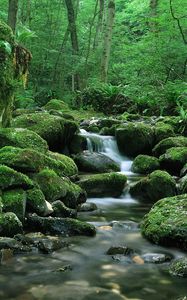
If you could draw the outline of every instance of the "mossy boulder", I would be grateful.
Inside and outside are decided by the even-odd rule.
[[[155,139],[154,143],[156,144],[160,142],[160,141],[169,137],[171,137],[175,136],[175,133],[172,125],[168,124],[166,124],[163,122],[160,122],[156,123],[156,124],[154,128],[154,133]]]
[[[39,172],[43,169],[48,168],[52,169],[60,176],[71,176],[77,174],[77,168],[73,161],[69,157],[63,156],[56,154],[52,155],[50,152],[49,156],[34,150],[30,149],[24,149],[16,147],[7,146],[0,149],[0,163],[13,168],[18,171],[26,173]],[[58,160],[56,159],[58,156]]]
[[[164,139],[157,144],[153,149],[153,151],[152,151],[154,156],[158,157],[166,152],[169,148],[176,147],[187,147],[187,137],[181,136],[177,136],[175,137],[171,137]]]
[[[24,221],[26,205],[26,191],[25,191],[22,189],[14,189],[12,190],[4,191],[2,195],[3,212],[13,212],[19,219],[22,223]]]
[[[85,136],[82,136],[77,134],[76,136],[75,134],[71,141],[69,146],[69,150],[71,154],[77,154],[87,149],[87,141]]]
[[[46,140],[49,146],[50,150],[55,151],[62,151],[68,147],[69,143],[74,135],[78,129],[77,124],[73,121],[62,118],[58,116],[51,115],[48,113],[34,113],[32,114],[27,114],[21,115],[15,118],[12,123],[13,127],[20,128],[26,128],[31,130],[35,132],[39,135],[45,140]]]
[[[60,177],[52,170],[46,169],[35,175],[37,176],[33,179],[37,182],[45,196],[46,200],[52,203],[56,200],[61,200],[67,207],[71,208],[75,208],[80,204],[85,202],[86,200],[86,193],[77,185],[73,183],[68,179],[66,178]]]
[[[0,148],[6,146],[12,146],[22,148],[28,148],[36,150],[40,152],[45,153],[47,152],[48,148],[47,142],[41,138],[38,134],[30,130],[18,128],[0,128]]]
[[[48,151],[47,155],[51,158],[59,162],[60,162],[61,165],[64,165],[63,171],[66,176],[70,177],[78,174],[78,169],[76,165],[73,160],[69,157],[62,154],[49,151]]]
[[[44,106],[43,107],[44,109],[48,111],[52,110],[61,111],[68,111],[70,110],[68,106],[68,104],[61,100],[56,99],[52,99]]]
[[[176,185],[174,180],[171,175],[164,171],[156,170],[146,177],[137,182],[135,185],[130,188],[130,193],[132,196],[147,202],[156,201],[165,197],[174,196],[176,193],[175,188],[176,190]]]
[[[11,212],[7,212],[9,213],[4,213],[0,214],[0,236],[3,236],[12,237],[17,234],[23,232],[23,226],[21,222],[15,214]]]
[[[78,183],[80,187],[86,190],[88,196],[93,197],[119,197],[122,193],[124,188],[127,181],[127,177],[125,175],[117,173],[107,173],[103,174],[87,175],[82,176],[80,181]]]
[[[27,199],[26,208],[27,212],[32,212],[36,213],[40,216],[45,216],[49,215],[53,213],[53,210],[51,204],[47,202],[43,193],[40,189],[39,186],[35,185],[34,188],[27,191]]]
[[[163,169],[167,170],[170,174],[175,175],[180,175],[180,172],[181,170],[184,166],[187,160],[187,147],[175,147],[168,149],[165,154],[161,155],[159,159],[162,170]]]
[[[71,209],[65,206],[63,202],[59,200],[54,202],[53,201],[52,206],[54,211],[52,215],[52,216],[57,217],[67,218],[66,217],[72,218],[76,218],[77,214],[77,211],[75,209]]]
[[[122,153],[128,156],[133,157],[137,156],[139,154],[147,154],[151,153],[152,147],[154,140],[154,132],[151,126],[146,124],[140,123],[127,123],[121,127],[116,129],[116,138],[119,149]]]
[[[180,258],[173,261],[169,268],[169,273],[174,276],[177,276],[186,278],[187,276],[187,258],[185,257],[181,258]],[[185,299],[184,297],[183,299]]]
[[[56,234],[63,236],[71,236],[78,235],[93,236],[97,233],[94,226],[85,222],[69,218],[58,218],[46,217],[48,218],[39,217],[36,215],[31,215],[30,217],[29,215],[27,222],[30,229],[39,231],[43,233]]]
[[[18,188],[29,189],[33,187],[33,182],[25,175],[10,168],[6,166],[2,165],[0,165],[0,179],[1,177],[0,184],[0,189],[4,190],[9,189]]]
[[[102,173],[109,172],[117,171],[116,172],[120,171],[120,169],[119,165],[110,158],[103,154],[99,153],[93,153],[89,151],[84,151],[81,153],[77,154],[74,158],[74,160],[75,162],[78,167],[79,171],[86,172]]]
[[[132,171],[135,173],[144,174],[148,174],[154,171],[159,169],[160,166],[159,159],[152,156],[144,155],[138,155],[133,162],[132,167]]]
[[[115,136],[115,132],[117,127],[117,125],[113,125],[113,126],[109,128],[110,127],[104,127],[100,130],[99,134],[101,135],[110,136]]]
[[[141,224],[141,230],[143,235],[148,239],[154,243],[166,246],[170,246],[177,247],[182,249],[187,250],[187,194],[177,196],[169,197],[162,199],[156,203],[154,205],[148,214],[146,214]]]

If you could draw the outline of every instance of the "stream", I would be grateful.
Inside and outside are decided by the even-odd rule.
[[[16,256],[11,259],[1,266],[0,279],[0,299],[5,300],[17,299],[22,300],[70,300],[79,299],[92,300],[103,299],[114,300],[121,296],[119,299],[154,300],[176,300],[187,295],[187,282],[185,278],[172,277],[168,272],[168,263],[159,264],[147,263],[141,265],[127,259],[113,259],[111,255],[106,255],[107,250],[114,245],[126,245],[134,250],[139,255],[150,253],[165,253],[170,255],[175,258],[186,255],[177,249],[161,247],[150,243],[141,236],[139,228],[136,223],[141,221],[142,218],[149,210],[152,205],[145,204],[132,198],[128,192],[128,187],[120,198],[90,198],[86,201],[95,203],[99,209],[93,212],[79,213],[79,218],[94,224],[97,228],[97,234],[94,238],[82,237],[79,236],[70,238],[70,247],[67,249],[63,249],[48,255],[32,253]],[[113,159],[121,166],[121,172],[127,175],[128,179],[128,185],[138,179],[138,175],[131,172],[131,167],[132,161],[120,154],[114,137],[102,136],[81,130],[81,134],[87,137],[88,150],[92,152],[101,152]],[[94,287],[97,289],[102,288],[114,293],[106,295],[98,292],[98,296],[92,297],[89,293],[85,298],[81,297],[82,293]]]

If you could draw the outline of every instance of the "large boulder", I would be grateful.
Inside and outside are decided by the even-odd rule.
[[[4,190],[11,189],[15,188],[20,187],[24,189],[29,189],[33,187],[33,182],[25,175],[10,168],[6,166],[2,165],[0,165],[0,179],[1,177],[0,184],[0,189]]]
[[[25,191],[22,189],[14,189],[12,190],[8,190],[3,192],[2,196],[3,212],[13,212],[19,219],[22,223],[24,221],[26,205],[26,191]]]
[[[187,147],[187,137],[181,136],[177,136],[175,137],[171,137],[164,139],[157,144],[153,149],[153,152],[152,150],[154,156],[158,157],[166,152],[169,148],[176,147]]]
[[[69,177],[73,176],[78,174],[78,170],[77,166],[71,158],[67,156],[62,154],[49,151],[48,151],[47,155],[51,158],[59,162],[64,165],[64,174]]]
[[[37,182],[45,196],[46,200],[52,203],[53,202],[57,200],[61,200],[67,207],[73,208],[77,208],[78,205],[85,202],[86,200],[86,193],[77,185],[73,183],[67,178],[63,177],[59,177],[53,170],[47,169],[45,169],[39,173],[35,175],[34,180]]]
[[[69,148],[71,154],[77,154],[87,149],[87,140],[85,136],[80,135],[76,134],[72,139],[70,143]]]
[[[141,225],[141,229],[142,233],[146,238],[155,243],[166,246],[171,246],[178,247],[187,251],[187,194],[177,196],[164,198],[156,203],[154,205],[148,214],[144,218]]]
[[[166,124],[163,122],[159,122],[155,124],[154,131],[155,139],[154,144],[156,144],[160,142],[161,140],[171,137],[175,136],[174,130],[172,125],[168,124]]]
[[[116,129],[116,137],[118,146],[120,151],[126,155],[131,157],[135,157],[139,154],[147,154],[151,153],[152,148],[154,140],[154,131],[150,125],[148,125],[141,123],[127,123],[121,127]]]
[[[42,233],[57,234],[64,236],[84,235],[89,236],[94,236],[96,233],[95,227],[85,222],[69,218],[45,217],[46,218],[40,217],[36,215],[30,215],[29,217],[28,215],[27,223],[28,227],[32,229],[33,230],[41,231]]]
[[[48,111],[53,110],[66,112],[70,110],[68,106],[64,101],[56,99],[51,99],[43,108]]]
[[[81,180],[78,182],[79,186],[86,190],[88,196],[93,197],[117,197],[121,195],[127,181],[127,177],[125,175],[117,173],[106,173],[104,174],[86,175],[81,177]]]
[[[23,232],[23,227],[21,222],[15,214],[11,212],[7,212],[9,213],[4,213],[0,214],[0,236],[3,236],[12,237],[17,234]]]
[[[165,197],[173,196],[176,194],[176,190],[175,192],[176,186],[175,181],[168,173],[164,171],[156,170],[146,177],[137,182],[135,185],[130,188],[130,193],[132,196],[147,202],[156,201]]]
[[[84,152],[77,154],[74,158],[74,160],[78,167],[79,171],[86,172],[102,173],[109,172],[117,171],[116,172],[120,171],[120,169],[119,165],[110,158],[103,154],[99,153],[93,153],[89,151],[84,151]]]
[[[47,152],[48,148],[47,142],[43,139],[36,133],[30,130],[18,128],[0,128],[0,148],[4,147],[5,146],[10,146],[22,148],[30,148],[36,150],[40,152],[45,153]]]
[[[51,155],[49,156],[39,152],[31,149],[26,149],[18,148],[7,146],[0,149],[0,163],[13,168],[18,171],[26,173],[34,172],[38,172],[45,168],[49,168],[52,169],[61,176],[71,176],[77,174],[77,168],[73,161],[69,158],[65,156],[57,155]]]
[[[36,213],[40,216],[45,216],[49,215],[53,213],[53,209],[50,203],[46,201],[45,197],[39,186],[35,185],[34,188],[28,190],[27,193],[27,197],[26,208],[27,212],[32,212]]]
[[[49,148],[53,151],[59,151],[65,150],[72,138],[78,129],[77,124],[73,121],[68,120],[58,116],[51,115],[48,113],[35,113],[31,114],[27,114],[21,115],[15,118],[12,123],[13,127],[20,128],[26,128],[31,130],[35,132],[48,142]]]
[[[134,173],[144,174],[148,174],[154,171],[159,169],[160,168],[160,164],[158,158],[152,157],[153,156],[143,155],[138,155],[133,162],[132,166],[131,168]]]
[[[179,175],[181,170],[184,166],[187,161],[187,147],[174,147],[169,149],[168,149],[165,154],[161,155],[159,159],[162,170],[163,169],[169,172],[170,174],[178,176]]]

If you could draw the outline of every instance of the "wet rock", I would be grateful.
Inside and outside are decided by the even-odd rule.
[[[169,273],[174,276],[185,277],[186,279],[187,275],[187,258],[180,258],[172,262],[172,264],[171,264],[169,269]]]
[[[59,163],[64,166],[64,174],[69,177],[76,176],[78,173],[78,169],[76,165],[72,159],[70,157],[59,153],[48,151],[47,154],[50,158],[55,160]]]
[[[150,211],[144,218],[141,224],[141,229],[142,233],[146,238],[155,243],[166,246],[172,246],[187,250],[187,217],[186,219],[187,213],[187,194],[177,196],[173,197],[169,197],[161,200],[156,203],[155,204]]]
[[[158,253],[147,253],[141,256],[145,263],[152,263],[159,264],[171,261],[172,257],[166,254]]]
[[[68,243],[63,241],[63,240],[56,237],[45,237],[47,238],[43,238],[39,239],[38,245],[38,249],[43,253],[44,253],[48,254],[58,250],[62,248],[68,247]]]
[[[179,175],[181,170],[184,166],[187,160],[187,147],[175,147],[168,149],[165,154],[161,155],[159,159],[160,163],[162,169],[164,169],[170,173],[170,174],[178,176]]]
[[[88,212],[97,210],[97,205],[95,203],[87,202],[83,204],[79,207],[78,211],[81,212]]]
[[[77,184],[81,187],[86,190],[88,196],[93,197],[106,197],[108,196],[113,197],[117,197],[121,195],[127,181],[127,177],[125,175],[117,173],[103,173],[105,174],[86,175],[81,177],[81,179]]]
[[[125,256],[121,254],[115,254],[117,255],[112,255],[112,259],[117,262],[128,264],[132,264],[132,260],[130,256]]]
[[[94,153],[87,151],[83,151],[83,152],[79,154],[74,157],[74,160],[78,167],[79,171],[88,172],[102,173],[116,171],[116,172],[120,171],[120,168],[118,164],[116,163],[111,159],[105,155],[100,153]]]
[[[125,222],[117,221],[112,221],[109,225],[113,227],[115,229],[119,229],[117,228],[121,229],[119,228],[129,231],[135,231],[139,230],[139,224],[133,221],[123,221]]]
[[[135,157],[139,154],[146,154],[151,153],[152,148],[154,140],[154,132],[151,126],[141,123],[133,123],[129,122],[121,127],[116,129],[116,137],[118,146],[120,151],[126,155],[131,157]]]
[[[26,193],[24,190],[20,189],[14,189],[12,190],[4,191],[2,195],[3,212],[13,212],[19,219],[22,223],[24,221],[26,205]]]
[[[164,139],[157,144],[153,149],[153,155],[155,155],[157,157],[161,156],[163,154],[169,149],[173,147],[187,147],[187,137],[181,136],[177,136],[175,137],[171,137]]]
[[[50,203],[45,200],[45,197],[43,193],[40,189],[39,186],[36,185],[34,188],[27,191],[27,211],[30,212],[34,212],[41,216],[47,216],[53,213],[53,209]]]
[[[130,193],[132,196],[147,202],[152,201],[156,201],[165,197],[170,196],[174,196],[176,193],[176,184],[174,179],[167,172],[158,170],[159,171],[155,171],[148,176],[142,179],[130,188]]]
[[[175,136],[175,134],[173,126],[169,124],[165,124],[165,123],[160,121],[155,124],[154,131],[155,140],[154,143],[156,144],[165,139],[171,137]]]
[[[71,155],[72,154],[77,154],[81,152],[82,152],[87,149],[87,141],[85,136],[78,135],[74,135],[73,139],[71,141],[69,147]]]
[[[28,245],[24,245],[20,242],[13,238],[4,237],[0,237],[0,249],[10,249],[12,250],[14,254],[16,254],[24,252],[30,252],[31,250],[31,249]]]
[[[106,254],[109,255],[114,255],[121,254],[127,256],[125,255],[130,255],[134,253],[134,250],[128,247],[129,246],[124,246],[118,245],[120,246],[113,246],[108,249]]]
[[[132,171],[135,173],[144,174],[148,174],[154,171],[159,169],[160,168],[160,164],[158,158],[152,156],[144,155],[138,155],[133,162],[132,167]]]
[[[71,209],[65,206],[63,202],[59,200],[54,202],[53,201],[52,206],[54,211],[52,215],[52,216],[56,217],[60,217],[65,218],[65,217],[76,218],[77,216],[77,211],[75,209]]]
[[[63,236],[70,236],[79,235],[94,236],[96,233],[95,227],[85,222],[69,218],[59,218],[45,217],[45,218],[37,216],[36,214],[32,214],[34,215],[29,215],[27,219],[27,224],[30,229],[40,231],[43,233],[48,233],[53,235],[57,234]]]
[[[22,233],[23,231],[23,226],[21,222],[15,214],[11,212],[7,212],[9,213],[1,213],[0,216],[0,236],[3,236],[12,237],[16,234],[18,233]]]

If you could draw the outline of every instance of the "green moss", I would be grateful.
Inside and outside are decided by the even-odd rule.
[[[5,23],[1,21],[0,22],[0,40],[8,41],[9,42],[13,42],[13,33],[10,27]]]
[[[175,190],[176,188],[175,180],[166,172],[164,171],[156,170],[146,177],[137,182],[135,185],[130,188],[130,194],[134,197],[141,199],[144,201],[156,201],[162,198],[169,196],[174,196],[176,192]]]
[[[79,135],[74,135],[74,136],[70,143],[69,148],[71,154],[77,154],[85,150],[86,150],[87,146],[87,142],[86,137]]]
[[[49,110],[64,111],[68,111],[70,110],[68,106],[64,101],[56,99],[53,99],[49,101],[44,107],[44,109],[48,110],[49,112]]]
[[[103,197],[110,196],[117,197],[121,195],[127,181],[127,177],[125,175],[117,173],[107,173],[103,174],[99,174],[93,175],[82,176],[80,181],[78,183],[82,188],[86,190],[88,196],[99,197]]]
[[[25,216],[26,202],[26,192],[22,189],[14,189],[12,190],[4,191],[2,196],[3,210],[5,212],[12,212],[18,217],[21,222],[23,222]]]
[[[49,157],[59,162],[63,165],[64,165],[64,169],[63,171],[65,175],[69,177],[72,176],[77,175],[78,171],[78,169],[76,165],[73,160],[69,157],[62,154],[56,153],[49,151],[47,152],[49,153],[47,153]]]
[[[136,173],[143,174],[148,174],[154,171],[155,170],[159,169],[160,166],[159,161],[157,158],[151,156],[145,155],[138,155],[133,162],[132,167],[132,171]]]
[[[35,212],[36,213],[40,216],[44,216],[47,214],[48,210],[48,209],[44,194],[43,193],[40,189],[39,186],[36,185],[34,188],[27,191],[27,211]]]
[[[128,123],[116,129],[116,138],[118,146],[120,151],[126,155],[134,157],[135,156],[139,154],[146,154],[151,152],[152,147],[154,139],[154,132],[150,125],[148,125],[141,123]]]
[[[187,160],[187,147],[175,147],[168,149],[165,154],[161,155],[159,159],[161,165],[161,169],[162,168],[168,171],[170,174],[175,175],[179,175],[181,170],[185,164]]]
[[[0,214],[0,236],[3,236],[12,237],[17,234],[23,232],[23,227],[21,222],[15,214],[11,212],[8,213]]]
[[[45,153],[47,152],[48,148],[46,141],[42,139],[39,135],[32,131],[26,129],[10,128],[1,128],[0,131],[0,147],[9,146],[11,146],[23,148],[30,148],[36,150],[40,152]]]
[[[178,196],[165,198],[159,201],[154,205],[150,211],[144,218],[141,225],[142,234],[148,239],[157,244],[168,246],[173,246],[181,248],[187,250],[187,194],[183,194]]]
[[[155,144],[160,142],[162,140],[166,138],[175,136],[175,135],[173,127],[169,124],[165,124],[164,122],[160,122],[156,123],[156,124],[154,128],[155,140]]]
[[[33,183],[32,182],[27,176],[12,169],[6,166],[2,165],[0,165],[0,179],[1,177],[0,184],[0,188],[4,190],[5,189],[10,188],[21,187],[25,189],[28,189],[33,187]]]
[[[166,152],[169,148],[176,147],[187,147],[187,138],[183,136],[178,136],[176,137],[170,137],[163,140],[158,143],[153,149],[153,154],[158,157]]]
[[[169,273],[172,275],[182,277],[187,277],[187,258],[183,257],[185,258],[181,258],[174,260],[169,269]]]

